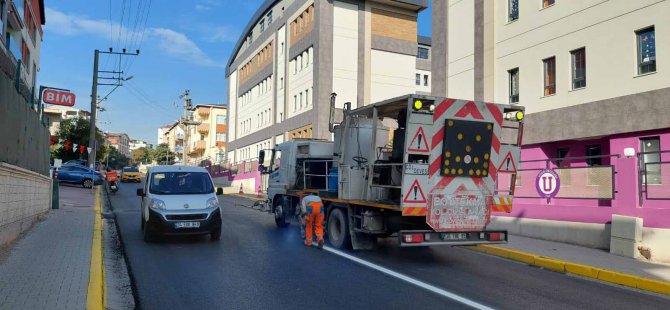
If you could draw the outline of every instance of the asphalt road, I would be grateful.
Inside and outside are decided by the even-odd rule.
[[[201,308],[214,309],[284,309],[307,308],[330,309],[457,309],[483,306],[498,309],[665,309],[670,303],[670,299],[651,294],[540,269],[461,248],[444,247],[424,248],[400,248],[390,239],[380,243],[376,251],[344,252],[358,262],[344,256],[338,251],[303,247],[296,225],[286,229],[276,229],[272,215],[247,208],[252,203],[245,199],[226,195],[219,197],[223,207],[223,233],[220,241],[210,241],[209,236],[164,238],[161,242],[148,244],[143,241],[140,226],[139,199],[135,194],[136,184],[122,184],[118,193],[111,198],[128,260],[140,308],[146,309],[167,309]]]

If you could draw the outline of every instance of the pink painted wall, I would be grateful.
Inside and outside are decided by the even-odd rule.
[[[614,178],[615,200],[585,199],[571,199],[553,198],[548,204],[546,199],[536,198],[514,198],[513,213],[495,213],[496,216],[500,216],[602,224],[609,223],[613,214],[632,216],[643,218],[644,227],[663,228],[670,228],[670,200],[643,200],[641,206],[638,199],[638,156],[630,158],[623,157],[624,148],[633,147],[637,154],[640,150],[640,138],[651,137],[660,137],[661,150],[670,150],[670,129],[656,131],[626,134],[582,141],[565,141],[523,146],[521,158],[524,161],[557,157],[556,152],[558,148],[569,148],[568,157],[586,156],[586,145],[601,144],[602,154],[619,154],[621,157],[603,158],[602,165],[613,165],[616,173]],[[541,169],[545,168],[545,162],[528,162],[521,165],[520,169],[539,169],[535,170],[520,172],[521,186],[516,188],[515,196],[538,197],[535,187],[535,178]],[[569,187],[563,187],[559,194],[564,193],[592,196],[599,189],[589,185],[588,176],[575,173],[570,177]],[[670,163],[661,167],[661,185],[649,185],[649,197],[670,197]],[[586,160],[575,160],[561,166],[566,167],[586,167]],[[661,155],[661,161],[670,161],[670,153]],[[504,187],[509,185],[509,181],[501,180],[499,186]],[[556,164],[552,162],[549,168],[555,168]],[[574,172],[586,172],[580,169]]]

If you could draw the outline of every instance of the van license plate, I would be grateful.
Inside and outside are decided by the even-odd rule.
[[[466,240],[467,238],[467,237],[466,233],[441,233],[441,236],[442,240]]]
[[[200,223],[198,222],[179,222],[175,223],[175,225],[176,228],[198,228],[200,227]]]

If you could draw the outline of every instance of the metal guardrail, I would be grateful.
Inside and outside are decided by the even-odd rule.
[[[638,191],[639,205],[643,205],[644,200],[670,200],[670,186],[666,186],[670,179],[670,161],[663,161],[664,154],[670,154],[670,150],[662,150],[664,151],[652,152],[637,152],[638,162]],[[658,155],[658,161],[649,162],[645,162],[645,155]],[[649,169],[652,167],[656,167],[658,169]]]
[[[559,176],[561,184],[560,190],[554,199],[581,199],[614,200],[616,195],[615,182],[616,169],[614,164],[587,166],[566,166],[567,163],[573,161],[580,161],[580,164],[590,159],[601,159],[605,158],[616,159],[621,157],[618,153],[611,155],[583,156],[520,161],[520,166],[535,166],[524,168],[520,167],[514,180],[514,196],[518,198],[541,198],[535,188],[535,177],[541,170],[553,168]],[[498,182],[497,187],[499,192],[505,192],[498,189],[505,185],[509,186],[511,181],[503,182]]]

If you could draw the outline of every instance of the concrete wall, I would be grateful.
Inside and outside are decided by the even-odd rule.
[[[51,181],[48,177],[15,166],[0,162],[0,247],[14,240],[24,231],[30,228],[44,214],[49,210],[51,195]]]

